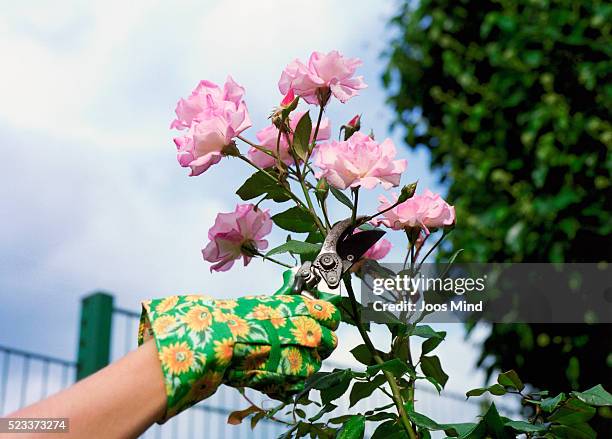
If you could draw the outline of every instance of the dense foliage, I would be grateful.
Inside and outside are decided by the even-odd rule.
[[[612,250],[610,210],[610,183],[612,132],[609,113],[612,107],[611,60],[612,4],[602,1],[541,0],[483,1],[423,0],[403,3],[391,23],[397,32],[388,52],[388,66],[383,79],[390,92],[389,102],[397,113],[396,124],[405,129],[405,142],[414,147],[424,145],[430,151],[432,165],[439,170],[457,210],[461,232],[450,235],[451,248],[464,248],[464,261],[569,262],[609,261]],[[489,371],[518,367],[525,380],[552,389],[591,385],[599,381],[609,382],[611,370],[610,331],[609,325],[559,326],[531,325],[497,326],[483,347],[482,361],[488,357]],[[554,371],[541,364],[555,362]]]
[[[392,42],[385,82],[391,89],[390,102],[398,114],[397,122],[406,128],[406,143],[414,146],[423,144],[430,148],[433,166],[444,169],[443,178],[449,178],[449,196],[455,203],[464,228],[452,241],[463,248],[465,258],[475,261],[507,260],[518,261],[597,261],[610,259],[612,223],[609,218],[612,129],[609,112],[612,107],[612,86],[610,79],[612,43],[609,37],[612,19],[612,6],[604,2],[538,1],[424,1],[414,11],[406,4],[392,22],[403,33]],[[415,117],[413,109],[422,109],[422,118]]]

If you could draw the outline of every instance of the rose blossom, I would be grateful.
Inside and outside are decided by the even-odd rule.
[[[322,170],[316,174],[317,178],[325,177],[330,184],[340,189],[362,186],[367,189],[373,189],[379,182],[386,189],[399,184],[402,171],[406,169],[407,163],[405,159],[395,161],[396,149],[391,139],[387,139],[380,144],[361,132],[356,132],[346,141],[334,141],[319,145],[316,150],[315,165]]]
[[[238,204],[234,212],[226,213],[219,213],[216,218],[215,223],[208,231],[209,244],[202,250],[204,260],[217,264],[211,266],[210,271],[227,271],[233,266],[234,262],[242,256],[246,267],[250,261],[254,251],[266,249],[269,243],[262,238],[270,233],[272,226],[272,221],[268,210],[256,209],[253,204]]]
[[[390,228],[397,230],[408,228],[422,228],[428,236],[430,232],[429,228],[443,228],[453,226],[456,220],[454,206],[452,206],[442,199],[440,195],[427,190],[421,195],[415,195],[392,209],[382,214],[385,218],[372,220],[377,225],[381,223]],[[378,211],[382,211],[388,208],[396,202],[398,198],[396,194],[393,194],[393,201],[389,201],[386,197],[380,195]]]
[[[174,139],[178,152],[177,158],[181,166],[191,168],[190,176],[200,175],[212,165],[220,161],[223,149],[232,144],[232,139],[251,126],[251,121],[245,104],[243,100],[244,88],[238,85],[229,75],[222,89],[213,82],[202,80],[187,99],[180,99],[175,110],[177,117],[171,124],[171,128],[182,130],[187,129],[187,134]]]
[[[273,124],[259,131],[256,135],[260,145],[276,154],[277,148],[277,142],[279,130]],[[248,152],[249,158],[257,165],[263,168],[273,166],[276,162],[275,158],[261,151],[254,147],[251,147]],[[279,151],[281,160],[286,164],[292,164],[294,161],[289,149],[289,145],[284,134],[280,140]],[[331,129],[329,119],[323,117],[317,136],[317,140],[326,140],[330,138],[331,134]],[[289,136],[291,143],[293,140],[293,134],[301,117],[306,113],[302,112],[296,112],[292,114],[289,125],[292,132]],[[312,142],[316,127],[313,127],[310,141]]]
[[[332,51],[327,54],[315,51],[311,55],[307,65],[296,59],[285,68],[279,81],[279,89],[282,94],[286,94],[290,88],[294,89],[295,93],[311,104],[326,103],[319,101],[319,96],[324,96],[330,92],[343,103],[352,97],[357,95],[359,90],[367,87],[362,76],[353,77],[355,70],[363,63],[357,58],[346,58],[337,51]]]
[[[392,247],[391,242],[383,238],[378,241],[371,247],[370,247],[362,257],[365,259],[381,260],[389,253]]]

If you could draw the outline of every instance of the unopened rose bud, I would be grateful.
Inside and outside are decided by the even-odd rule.
[[[329,190],[329,184],[328,184],[326,179],[324,178],[320,178],[316,186],[316,193],[317,197],[320,201],[324,201],[327,197]]]
[[[270,117],[274,126],[276,126],[280,131],[288,133],[290,131],[289,129],[288,120],[291,112],[296,109],[299,101],[299,97],[296,97],[293,89],[291,87],[282,100],[279,107],[274,109]]]
[[[360,123],[361,117],[361,115],[356,115],[346,124],[356,130],[359,130],[361,125]]]
[[[285,108],[287,108],[294,104],[297,105],[297,103],[295,99],[295,94],[293,88],[290,88],[289,90],[284,97],[280,104],[280,107]]]
[[[418,183],[418,181],[417,181],[410,184],[404,186],[401,190],[400,194],[398,198],[398,203],[402,203],[409,199],[413,197],[416,191]]]
[[[340,131],[344,130],[344,141],[348,140],[354,133],[360,130],[361,126],[361,115],[355,115],[351,120],[341,127]]]

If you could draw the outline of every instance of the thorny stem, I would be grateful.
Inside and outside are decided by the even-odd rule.
[[[274,154],[267,148],[261,145],[256,144],[249,140],[239,135],[238,134],[237,138],[242,141],[262,152],[266,154],[274,157]]]
[[[297,157],[294,153],[290,140],[288,135],[286,138],[289,145],[289,149],[293,155],[296,171],[296,175],[305,197],[308,206],[307,208],[311,215],[317,227],[325,238],[326,234],[327,236],[327,231],[321,222],[315,210],[307,187],[306,187],[304,175],[300,169],[299,162]],[[279,141],[280,139],[280,131],[279,133]],[[307,162],[308,158],[304,161]]]
[[[258,251],[254,253],[256,254],[254,255],[262,257],[264,260],[268,260],[272,262],[287,268],[293,268],[293,266],[282,262],[268,256]]]
[[[323,236],[327,236],[327,231],[325,227],[324,227],[314,209],[314,207],[303,178],[300,175],[299,181],[306,199],[308,205],[308,209],[310,212],[317,226],[321,232]]]
[[[328,216],[327,208],[327,204],[325,199],[324,199],[320,201],[320,205],[323,213],[324,219],[326,223],[326,226],[328,230],[331,229],[331,223]]]
[[[448,230],[444,230],[441,237],[436,242],[429,250],[422,259],[421,262],[417,268],[417,272],[420,270],[423,264],[427,258],[438,246],[443,240],[452,230],[446,231]]]
[[[305,162],[305,166],[304,168],[305,170],[311,155],[314,148],[314,145],[316,142],[321,123],[324,110],[324,105],[320,105],[319,110],[317,121],[315,128],[314,134],[312,140],[313,147],[311,149],[310,147]]]
[[[277,166],[280,170],[282,167],[282,162],[280,156],[280,142],[282,134],[282,132],[279,128],[279,130],[276,143],[276,154]]]
[[[406,201],[398,202],[400,201],[396,201],[395,203],[384,209],[372,215],[371,215],[365,219],[364,218],[364,222],[370,221],[371,220],[377,216],[378,216],[396,207],[400,204],[401,204]]]
[[[384,363],[383,359],[379,355],[362,324],[359,311],[357,307],[357,303],[349,275],[344,277],[343,280],[349,296],[353,313],[353,319],[363,339],[373,358],[379,365]],[[394,377],[389,371],[382,371],[391,389],[392,397],[403,425],[408,434],[411,439],[417,439],[417,436],[411,424],[403,405],[403,400],[401,396],[400,390]]]

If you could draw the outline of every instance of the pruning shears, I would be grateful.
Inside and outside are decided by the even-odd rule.
[[[311,261],[305,261],[300,266],[287,271],[283,274],[284,284],[275,294],[302,294],[312,297],[320,298],[323,294],[328,297],[330,293],[322,293],[320,290],[339,290],[331,293],[332,296],[340,296],[339,286],[343,276],[386,232],[379,230],[364,230],[354,233],[356,229],[367,221],[367,216],[359,216],[354,219],[348,218],[338,222],[333,226],[327,235],[317,256]],[[327,288],[317,288],[322,282]]]

